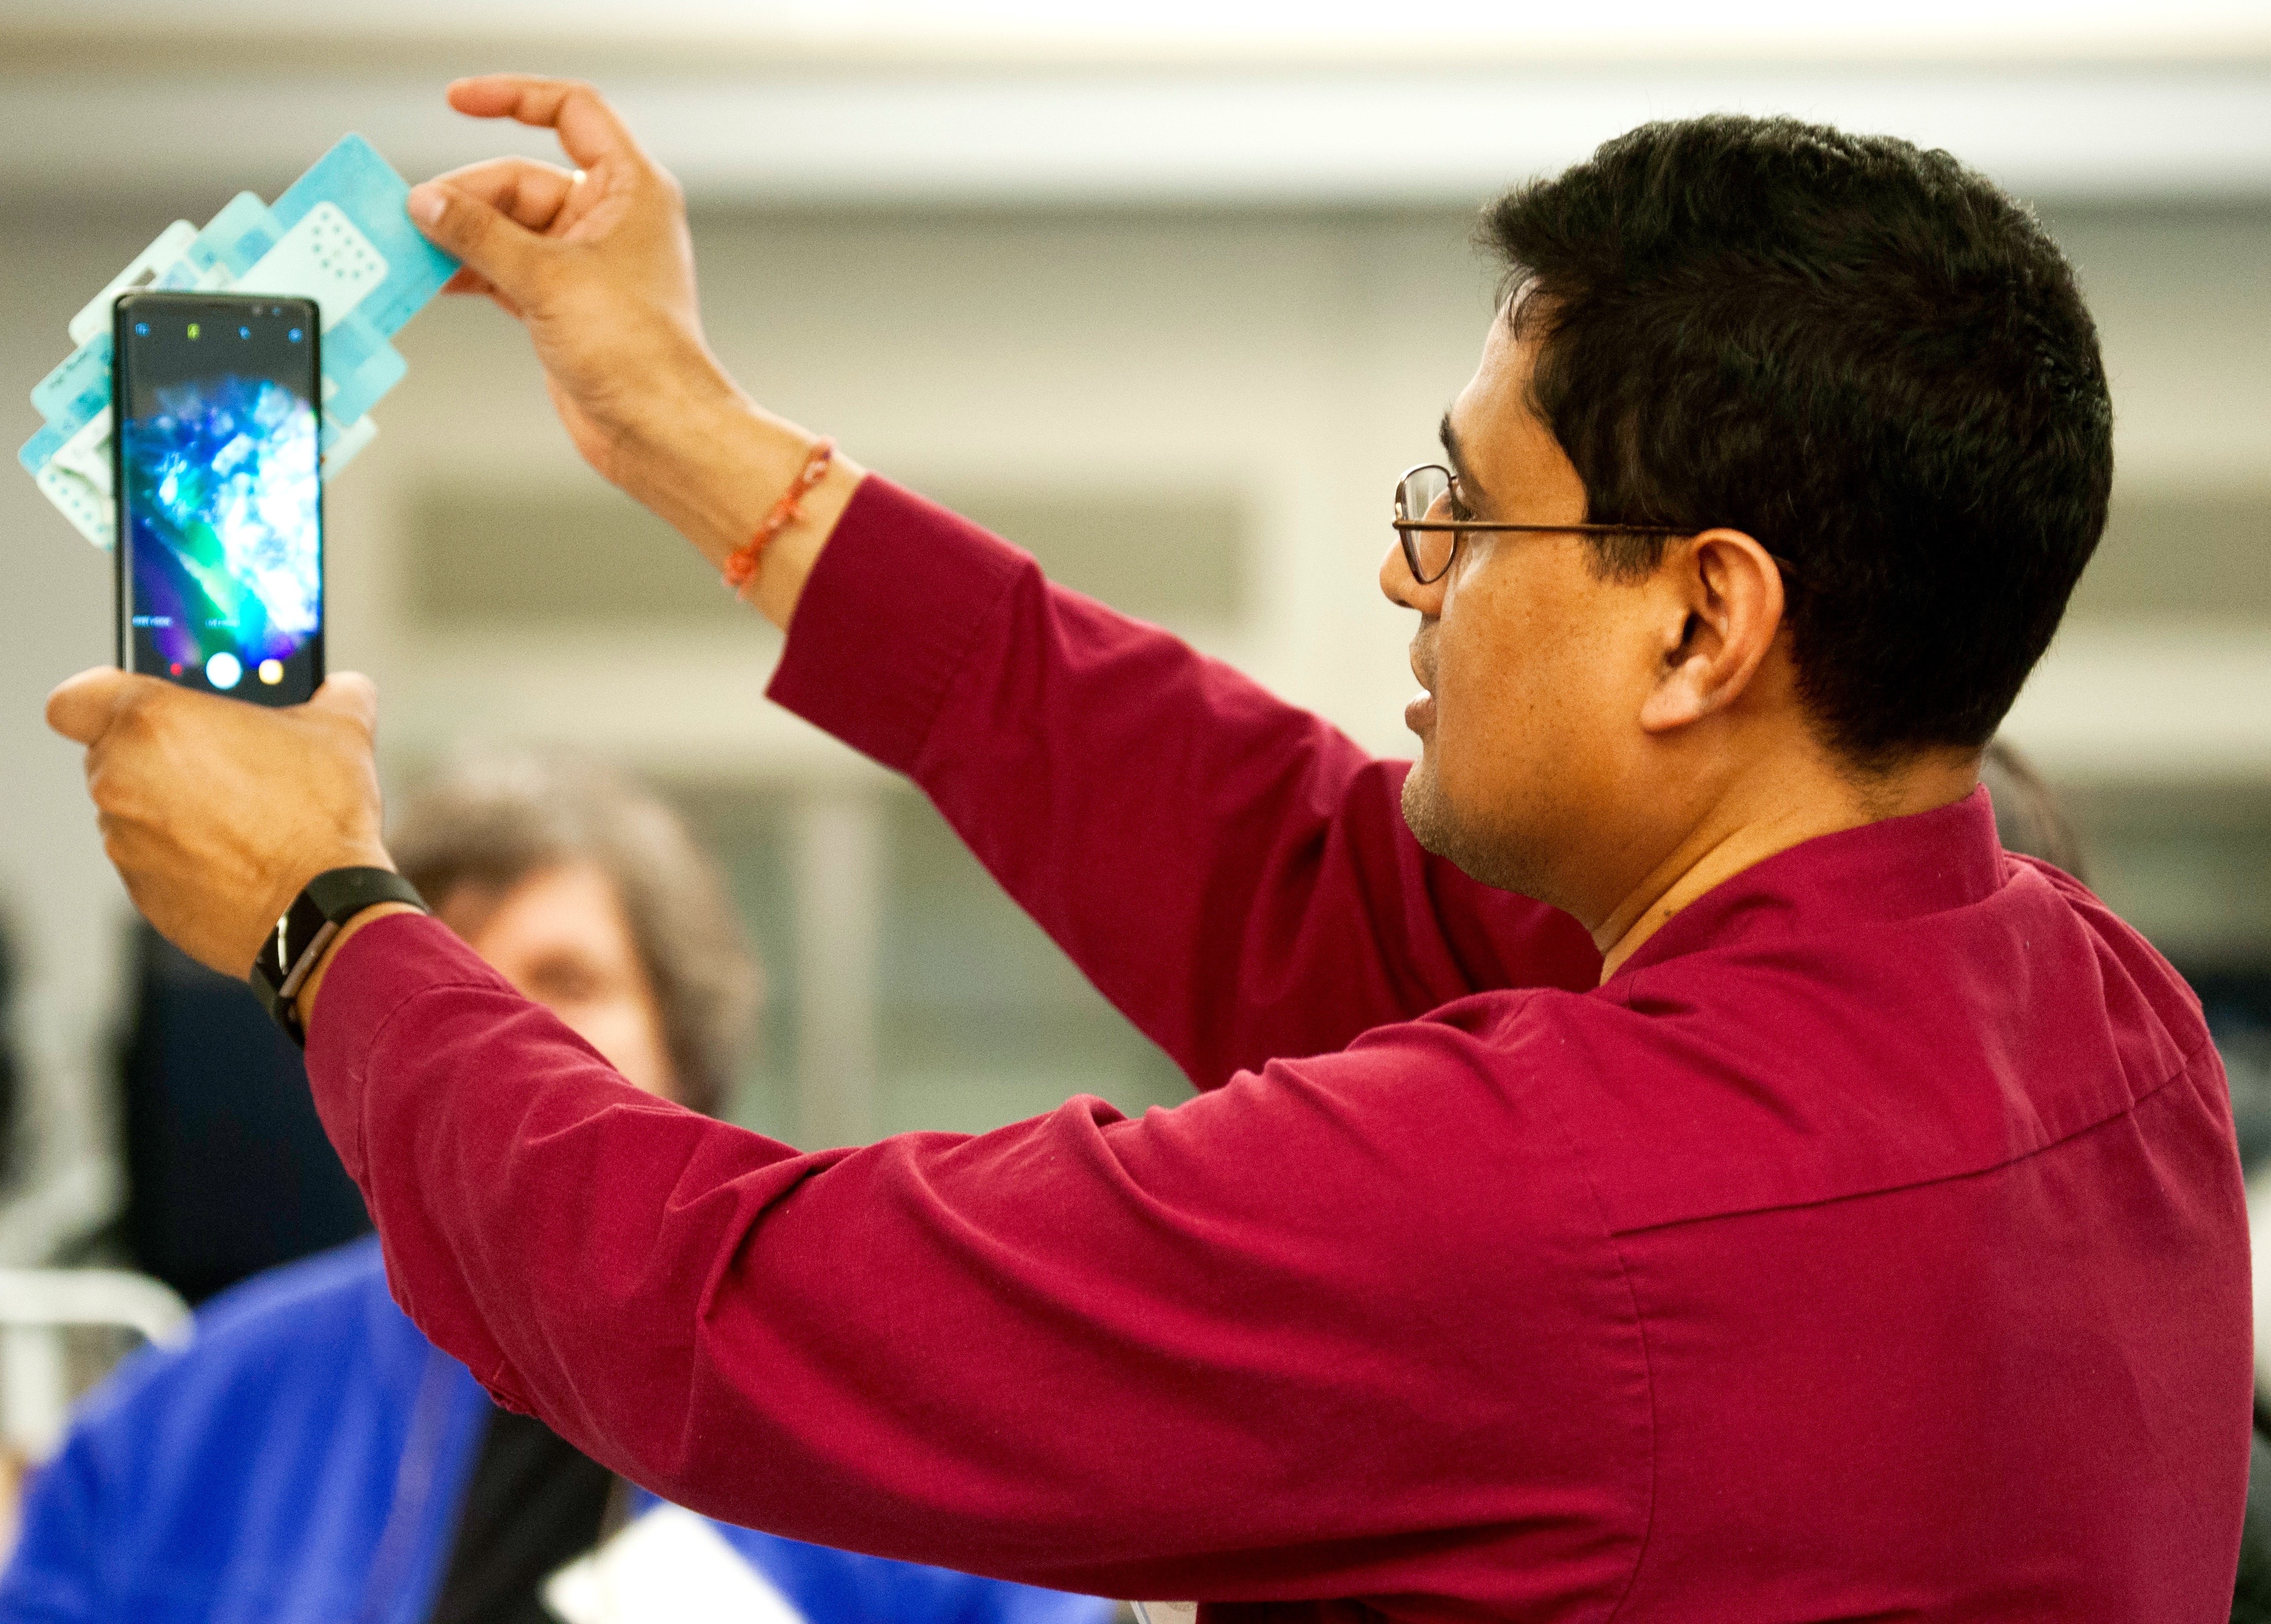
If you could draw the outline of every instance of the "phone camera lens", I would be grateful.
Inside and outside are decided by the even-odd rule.
[[[296,344],[302,340],[302,333],[301,329],[295,327],[289,330],[287,337],[290,342]]]
[[[241,339],[249,340],[250,334],[249,327],[246,325],[241,325],[239,329],[239,336]]]
[[[138,322],[134,324],[133,330],[138,337],[147,337],[151,330],[147,322]]]

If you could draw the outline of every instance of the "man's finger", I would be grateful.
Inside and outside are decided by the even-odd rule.
[[[443,293],[453,295],[476,295],[491,299],[503,310],[516,320],[523,319],[524,313],[518,305],[478,272],[462,267],[443,285]]]
[[[55,731],[81,745],[92,745],[108,730],[120,705],[135,691],[135,685],[153,683],[155,679],[133,675],[108,665],[86,670],[65,680],[50,693],[45,708],[46,722]]]
[[[442,182],[426,182],[412,189],[408,205],[412,219],[427,237],[452,254],[510,297],[524,306],[532,303],[533,280],[545,241],[473,194],[456,190]]]
[[[514,222],[536,233],[545,233],[555,222],[577,184],[576,173],[555,165],[527,158],[508,157],[476,162],[431,178],[431,183],[480,199]]]
[[[630,131],[595,88],[584,81],[517,74],[494,74],[454,81],[448,88],[449,101],[457,111],[478,117],[510,117],[526,125],[555,129],[564,150],[577,167],[593,168],[608,160],[645,162],[645,157]]]
[[[360,722],[367,734],[375,735],[378,716],[378,701],[375,684],[366,676],[356,671],[332,672],[308,702],[309,708],[346,715]]]

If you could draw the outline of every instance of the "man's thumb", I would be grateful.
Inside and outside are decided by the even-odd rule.
[[[533,290],[530,285],[541,239],[477,197],[433,181],[412,188],[407,208],[413,221],[429,240],[453,255],[515,302],[525,307]]]
[[[308,702],[310,708],[317,708],[349,716],[360,722],[367,733],[375,735],[378,716],[376,688],[369,678],[360,673],[342,671],[331,674]]]
[[[114,667],[101,666],[80,672],[57,686],[50,694],[44,711],[48,726],[67,738],[82,745],[92,745],[107,731],[121,703],[133,692],[136,684],[152,679],[134,677]]]

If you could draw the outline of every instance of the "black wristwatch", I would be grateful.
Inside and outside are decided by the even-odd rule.
[[[329,870],[311,880],[277,923],[253,964],[249,983],[272,1017],[295,1042],[304,1047],[305,1034],[296,1013],[295,996],[335,935],[355,916],[382,902],[402,902],[428,912],[424,900],[412,884],[392,871],[368,866]]]

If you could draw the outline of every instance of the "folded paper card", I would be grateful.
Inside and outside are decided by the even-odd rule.
[[[67,330],[76,349],[31,391],[44,426],[19,449],[19,460],[56,506],[89,540],[107,549],[113,541],[110,436],[111,306],[119,294],[146,290],[229,291],[312,298],[320,308],[323,329],[323,474],[330,478],[376,434],[369,409],[404,376],[407,364],[389,340],[446,282],[457,263],[419,234],[406,215],[407,184],[362,137],[350,133],[270,205],[250,192],[237,194],[202,230],[175,221],[73,316]]]

